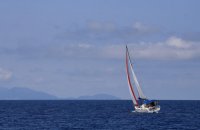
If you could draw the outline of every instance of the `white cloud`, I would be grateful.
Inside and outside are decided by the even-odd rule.
[[[156,36],[160,31],[152,26],[146,25],[140,22],[136,22],[132,24],[124,26],[121,25],[113,22],[107,22],[95,21],[91,21],[93,22],[88,22],[86,25],[82,26],[75,26],[65,30],[64,32],[60,33],[56,36],[56,40],[62,40],[60,41],[66,40],[72,42],[85,42],[83,41],[92,42],[99,42],[97,43],[104,42],[102,43],[116,41],[117,38],[118,43],[122,41],[124,41],[124,39],[128,39],[130,41],[138,41],[138,39],[151,38],[152,36]]]
[[[146,27],[142,24],[140,22],[136,22],[135,24],[134,22],[133,28],[139,31],[145,31],[149,28]]]
[[[34,59],[43,58],[48,59],[48,58],[52,59],[67,58],[82,58],[93,59],[104,58],[104,59],[108,58],[115,59],[123,59],[125,54],[125,43],[123,44],[113,44],[113,41],[109,43],[102,44],[98,44],[90,42],[86,41],[88,42],[80,42],[68,44],[59,44],[45,47],[41,48],[33,48],[29,49],[25,48],[26,51],[17,50],[15,54],[23,57],[25,56],[29,59],[33,57]],[[130,52],[133,58],[146,59],[156,59],[160,60],[179,59],[187,59],[200,58],[200,40],[199,42],[195,41],[190,41],[174,36],[173,36],[163,41],[157,42],[146,42],[132,43],[128,44]],[[1,76],[5,73],[2,68],[1,71],[1,75],[0,79],[9,79],[9,76],[13,74],[8,72],[7,76],[8,78],[2,78],[5,76]]]
[[[200,42],[188,41],[184,40],[180,38],[176,37],[172,36],[174,37],[169,37],[166,41],[158,42],[152,43],[154,42],[149,42],[133,43],[128,45],[131,55],[133,55],[134,58],[145,59],[156,59],[161,60],[180,59],[188,59],[199,58],[200,56]],[[104,46],[106,47],[102,50],[102,54],[107,57],[114,58],[123,58],[125,51],[125,44],[120,44],[122,45],[112,45]]]
[[[200,58],[200,42],[190,41],[188,41],[178,37],[174,36],[170,37],[164,41],[156,42],[146,42],[134,43],[128,44],[129,50],[133,58],[144,59],[155,59],[159,60],[184,59],[182,60],[187,59]],[[111,43],[107,44],[103,44],[102,46],[96,46],[90,43],[79,43],[75,44],[67,45],[55,48],[53,50],[57,49],[56,53],[52,53],[52,54],[65,56],[68,57],[72,57],[76,56],[78,58],[102,58],[119,59],[123,59],[125,54],[125,44],[115,44]]]
[[[140,22],[135,22],[133,25],[133,29],[141,33],[146,33],[155,32],[156,30],[145,25]]]
[[[12,75],[12,72],[8,70],[1,68],[0,69],[0,80],[2,81],[6,81],[10,79],[11,79]]]
[[[191,46],[193,43],[189,41],[186,41],[180,38],[176,37],[172,36],[174,37],[170,37],[166,42],[167,45],[178,48],[186,48],[184,49],[191,47]]]

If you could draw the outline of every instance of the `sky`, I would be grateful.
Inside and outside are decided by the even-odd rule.
[[[133,62],[136,75],[144,92],[147,97],[155,99],[172,99],[177,100],[182,99],[191,99],[200,100],[200,33],[200,29],[199,25],[200,21],[199,9],[200,1],[196,0],[172,0],[164,1],[156,0],[152,1],[138,0],[58,0],[60,1],[52,0],[8,0],[0,0],[0,87],[8,88],[19,87],[23,87],[48,93],[61,98],[78,97],[84,95],[92,95],[101,93],[110,94],[118,97],[122,99],[130,99],[125,68],[125,45],[128,45]]]

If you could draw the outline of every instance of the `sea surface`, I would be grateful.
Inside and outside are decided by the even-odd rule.
[[[78,129],[89,130],[129,130],[152,130],[162,130],[175,129],[182,130],[186,129],[191,130],[200,130],[200,101],[160,101],[161,111],[158,113],[135,113],[131,112],[133,109],[132,102],[128,100],[95,100],[53,100],[49,101],[0,101],[0,130],[65,130]]]

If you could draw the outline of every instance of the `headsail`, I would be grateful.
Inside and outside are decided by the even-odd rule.
[[[132,100],[135,106],[136,105],[137,106],[138,105],[137,98],[136,97],[131,83],[129,71],[129,64],[128,66],[129,61],[129,57],[128,50],[126,50],[126,69],[128,82],[129,88],[130,93],[132,97]]]
[[[132,73],[135,85],[136,85],[138,93],[140,98],[145,99],[146,99],[146,97],[143,92],[140,86],[134,71],[133,69],[133,65],[131,61],[130,57],[127,46],[126,45],[126,50],[128,57],[130,66]]]

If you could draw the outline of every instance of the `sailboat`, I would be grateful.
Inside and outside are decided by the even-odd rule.
[[[129,54],[128,48],[126,45],[126,71],[128,83],[129,89],[131,95],[135,110],[134,112],[139,112],[154,113],[158,113],[160,111],[160,107],[157,100],[149,100],[144,94],[142,90],[141,86],[140,86],[134,71],[132,62]],[[135,87],[136,88],[134,90],[131,80],[131,78],[133,78]],[[128,71],[131,71],[132,75],[132,77],[130,76],[130,72]],[[137,91],[137,93],[135,93],[135,90],[138,90]]]

